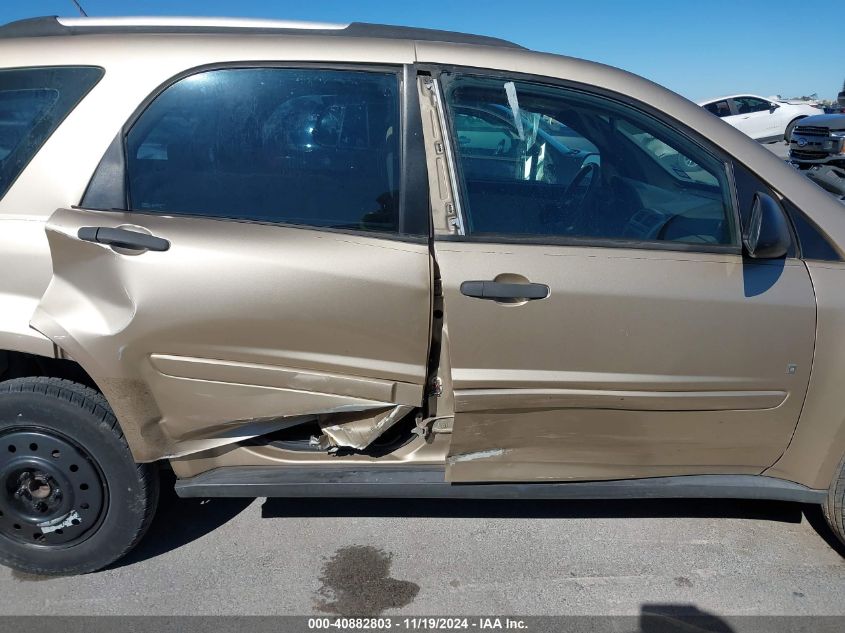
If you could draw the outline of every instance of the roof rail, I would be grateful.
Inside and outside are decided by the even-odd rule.
[[[191,33],[233,33],[259,35],[293,35],[305,32],[316,35],[433,41],[514,48],[524,48],[514,43],[498,38],[449,31],[356,22],[343,24],[238,18],[186,17],[65,17],[49,16],[21,20],[0,26],[0,39],[96,34]]]
[[[58,24],[67,27],[112,28],[117,27],[180,27],[211,28],[290,29],[313,30],[334,30],[347,28],[349,24],[344,24],[321,22],[225,17],[156,16],[117,16],[113,17],[56,17]]]

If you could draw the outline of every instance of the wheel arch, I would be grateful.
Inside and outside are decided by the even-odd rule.
[[[138,424],[133,424],[132,411],[138,408],[132,406],[133,394],[121,389],[118,380],[111,390],[94,377],[99,375],[91,365],[80,361],[76,355],[70,355],[62,348],[51,344],[50,350],[55,350],[54,355],[39,354],[12,348],[0,348],[0,381],[17,378],[42,376],[67,379],[89,387],[100,393],[109,405],[136,461],[141,462],[151,462],[159,460],[163,455],[156,452],[146,437],[141,435]]]
[[[0,381],[33,376],[40,376],[62,378],[83,384],[97,390],[101,391],[95,381],[81,365],[72,359],[54,356],[50,356],[17,349],[0,348]]]
[[[784,132],[784,140],[788,142],[789,140],[789,132],[797,125],[798,121],[807,118],[811,115],[804,114],[800,114],[789,121],[786,126]]]

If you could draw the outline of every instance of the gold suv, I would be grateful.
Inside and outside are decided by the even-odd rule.
[[[834,532],[845,538],[845,211],[835,198],[712,114],[647,80],[607,66],[528,50],[493,38],[401,27],[207,19],[37,18],[0,28],[0,562],[45,575],[101,569],[138,542],[154,515],[160,467],[172,468],[180,496],[571,498],[688,497],[762,498],[823,505]]]

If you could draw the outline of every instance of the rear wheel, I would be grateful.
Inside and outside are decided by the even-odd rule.
[[[843,544],[845,544],[845,459],[844,457],[830,487],[827,499],[823,506],[824,515],[828,523],[833,531]]]
[[[152,519],[158,496],[158,478],[154,466],[135,464],[112,411],[102,395],[85,386],[58,378],[36,377],[16,379],[0,383],[0,562],[16,569],[37,574],[73,574],[90,572],[104,567],[124,555],[139,541]]]

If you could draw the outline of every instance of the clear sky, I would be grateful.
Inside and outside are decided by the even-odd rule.
[[[803,3],[792,0],[313,0],[79,0],[90,15],[193,15],[262,17],[339,22],[363,21],[463,31],[506,38],[536,50],[576,56],[620,67],[647,77],[694,100],[735,93],[794,96],[816,93],[822,98],[835,98],[845,77],[845,0],[813,2],[812,17],[802,16]],[[78,15],[72,0],[0,0],[0,23],[38,15]],[[791,53],[790,35],[794,36],[802,52]],[[810,41],[814,32],[820,39]]]

